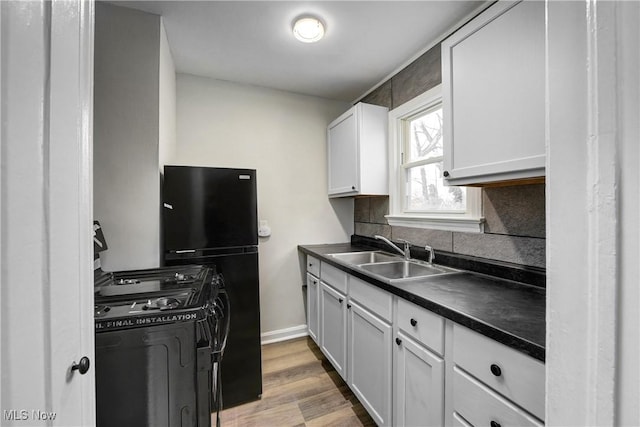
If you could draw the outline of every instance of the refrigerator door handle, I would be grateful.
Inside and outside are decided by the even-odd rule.
[[[191,249],[187,250],[176,250],[175,253],[177,254],[190,253],[194,253],[197,251],[194,249]]]

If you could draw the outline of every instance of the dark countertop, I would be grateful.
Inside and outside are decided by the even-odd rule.
[[[464,272],[435,276],[392,284],[378,279],[357,268],[337,261],[328,254],[372,250],[371,247],[356,245],[349,243],[340,244],[310,245],[297,246],[301,252],[314,256],[350,274],[453,321],[544,362],[545,358],[545,304],[546,292],[543,288],[472,272]]]

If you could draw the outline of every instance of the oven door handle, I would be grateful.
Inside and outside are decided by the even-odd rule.
[[[230,328],[230,303],[228,295],[224,289],[220,289],[217,298],[217,308],[219,308],[221,318],[216,319],[217,327],[221,328],[218,334],[216,334],[219,339],[213,349],[214,356],[218,361],[222,359],[222,355],[224,352]],[[220,325],[219,321],[222,321],[222,325]]]
[[[209,322],[205,320],[202,324],[199,323],[203,335],[205,340],[211,348],[213,345],[213,331],[211,328],[210,322]]]

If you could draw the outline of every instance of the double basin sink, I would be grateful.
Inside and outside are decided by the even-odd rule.
[[[430,276],[454,273],[459,272],[457,270],[442,266],[429,264],[418,260],[406,260],[400,257],[380,251],[366,251],[362,252],[355,252],[331,254],[330,257],[349,265],[354,266],[367,272],[383,280],[394,282],[422,278]]]

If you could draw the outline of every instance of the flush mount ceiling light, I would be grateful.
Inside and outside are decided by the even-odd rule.
[[[324,25],[319,19],[311,16],[304,16],[295,20],[293,27],[293,33],[296,38],[302,42],[309,43],[313,43],[318,41],[324,37]]]

